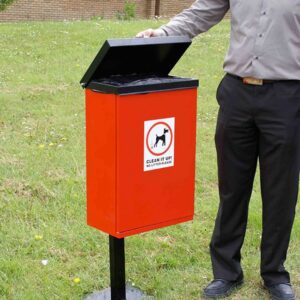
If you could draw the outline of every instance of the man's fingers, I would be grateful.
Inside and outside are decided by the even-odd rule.
[[[150,38],[153,34],[153,29],[146,29],[148,30],[144,31],[144,38]]]
[[[137,34],[136,37],[139,38],[143,38],[143,32],[141,32]]]
[[[137,38],[151,38],[149,37],[153,36],[154,30],[152,29],[148,29],[146,30],[141,32],[136,35]]]
[[[168,35],[164,32],[165,31],[159,28],[154,30],[150,28],[150,29],[145,30],[145,31],[140,32],[135,36],[138,38],[142,38],[159,37]]]
[[[153,30],[149,29],[145,31],[144,38],[150,38],[152,36]]]

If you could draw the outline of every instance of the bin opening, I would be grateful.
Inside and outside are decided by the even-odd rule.
[[[132,74],[134,75],[123,76],[117,75],[106,78],[101,78],[97,80],[96,81],[103,84],[107,84],[115,86],[124,86],[122,85],[131,86],[143,84],[165,83],[175,80],[180,80],[181,78],[180,77],[170,76],[146,75],[140,75]]]
[[[161,37],[146,39],[137,38],[131,39],[120,39],[108,40],[105,42],[84,76],[81,81],[82,87],[92,89],[99,92],[119,94],[124,94],[183,88],[195,87],[198,86],[198,80],[187,78],[182,78],[168,75],[191,43],[190,39],[186,37]]]
[[[194,79],[177,77],[173,76],[151,76],[147,75],[143,76],[139,75],[130,75],[126,76],[112,76],[107,78],[103,78],[96,80],[91,81],[87,87],[95,91],[105,93],[120,94],[124,94],[147,93],[154,92],[166,90],[171,90],[187,88],[193,88],[198,86],[198,80]]]

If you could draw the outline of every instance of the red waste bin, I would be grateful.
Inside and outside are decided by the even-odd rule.
[[[87,220],[88,224],[117,238],[121,238],[146,231],[191,220],[194,212],[195,156],[196,134],[196,110],[198,81],[194,79],[170,76],[169,73],[191,43],[187,37],[168,37],[164,38],[110,40],[106,41],[81,81],[82,86],[86,88],[86,148],[87,170]]]

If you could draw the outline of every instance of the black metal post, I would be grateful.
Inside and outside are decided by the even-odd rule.
[[[124,238],[120,239],[114,237],[110,235],[109,238],[110,263],[110,268],[111,290],[111,300],[126,300],[126,291],[125,270],[125,255],[124,242]]]

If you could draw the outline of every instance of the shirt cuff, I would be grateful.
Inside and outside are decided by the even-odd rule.
[[[170,28],[169,29],[167,25],[162,25],[164,26],[158,27],[164,32],[166,36],[170,36],[175,35],[173,31],[172,33],[172,30]]]

